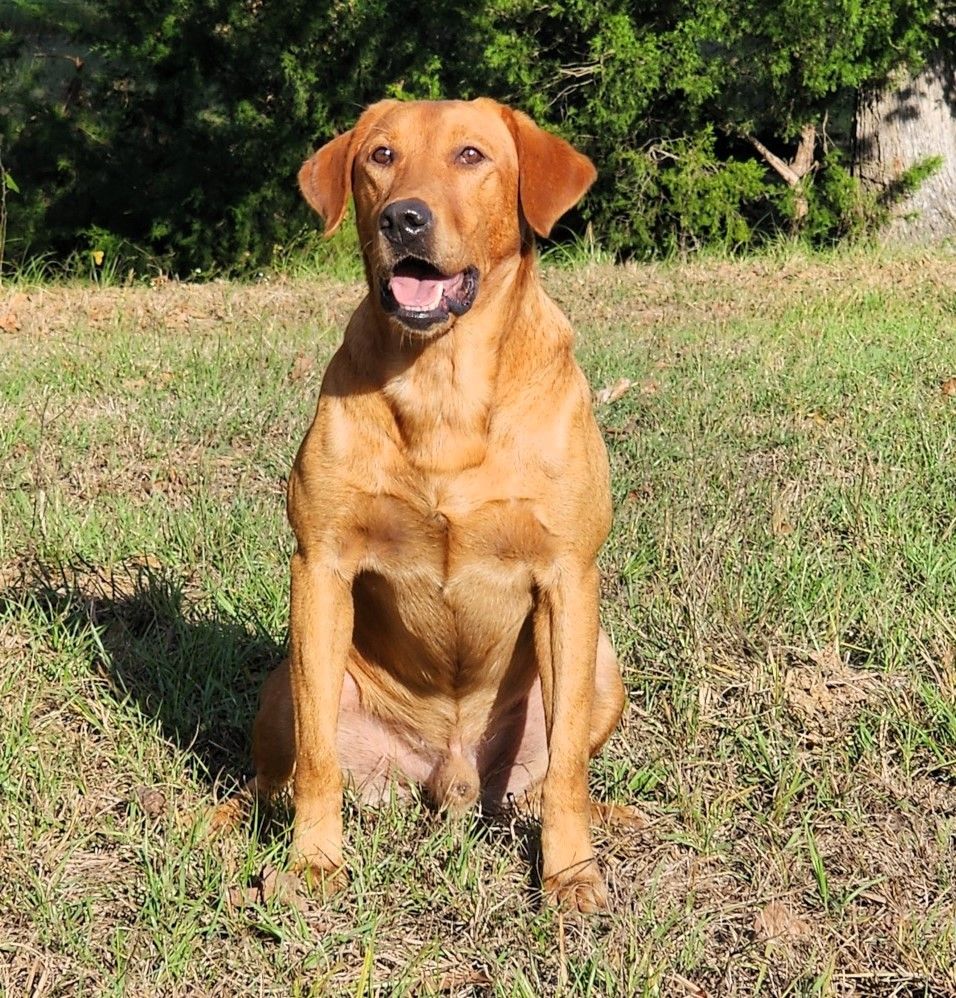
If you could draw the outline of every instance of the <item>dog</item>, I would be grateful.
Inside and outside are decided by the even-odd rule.
[[[289,657],[266,678],[254,727],[252,793],[265,802],[291,782],[295,813],[292,848],[294,866],[328,889],[343,881],[343,781],[369,802],[417,784],[440,810],[500,809],[515,801],[531,802],[541,821],[541,887],[546,901],[588,913],[608,907],[607,889],[592,848],[590,820],[615,808],[590,802],[586,768],[618,723],[626,697],[618,662],[599,621],[598,553],[611,522],[608,458],[592,412],[589,387],[574,358],[570,324],[538,282],[534,244],[582,197],[597,176],[591,160],[517,110],[483,98],[472,101],[386,102],[370,105],[351,130],[325,144],[302,166],[298,180],[304,198],[324,221],[327,237],[341,225],[352,195],[368,288],[324,376],[314,421],[299,450],[288,483],[288,515],[297,543],[292,562]]]

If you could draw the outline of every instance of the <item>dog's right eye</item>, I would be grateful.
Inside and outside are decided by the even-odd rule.
[[[375,149],[371,154],[371,160],[376,163],[383,166],[391,164],[394,158],[394,154],[391,148],[383,146]]]

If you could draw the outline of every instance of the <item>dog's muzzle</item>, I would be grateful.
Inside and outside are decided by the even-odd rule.
[[[436,219],[427,204],[416,197],[397,200],[385,206],[378,217],[379,230],[395,262],[387,273],[380,275],[381,302],[386,313],[393,315],[408,327],[421,330],[446,321],[451,315],[460,316],[471,308],[477,291],[478,274],[474,266],[452,273],[445,273],[432,262],[434,253],[432,243]]]

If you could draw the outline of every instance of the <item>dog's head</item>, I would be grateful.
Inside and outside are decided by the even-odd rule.
[[[353,128],[319,149],[301,168],[298,181],[305,198],[324,220],[326,235],[332,235],[343,219],[350,193],[354,196],[358,229],[371,292],[383,311],[403,327],[427,336],[443,332],[479,300],[485,282],[505,260],[520,253],[528,241],[528,229],[547,236],[558,218],[581,198],[596,176],[590,160],[560,138],[541,129],[525,115],[485,98],[473,101],[411,102],[383,101],[368,108]]]

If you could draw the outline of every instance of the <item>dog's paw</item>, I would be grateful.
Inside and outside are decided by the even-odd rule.
[[[609,906],[608,891],[603,877],[599,870],[595,861],[591,861],[572,870],[566,870],[544,878],[542,888],[544,897],[547,904],[560,910],[588,914],[607,911]]]
[[[347,887],[349,880],[344,864],[327,864],[314,861],[298,861],[293,867],[294,872],[299,875],[305,887],[311,895],[326,899],[343,890]]]

